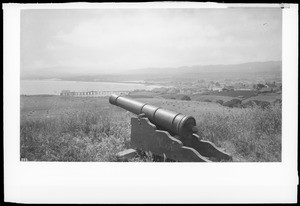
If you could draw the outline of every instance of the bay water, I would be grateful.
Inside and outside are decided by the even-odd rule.
[[[62,90],[68,90],[77,92],[98,91],[132,91],[137,89],[142,90],[142,89],[149,90],[154,88],[163,87],[162,85],[152,85],[139,83],[127,82],[93,82],[73,81],[51,80],[20,80],[20,94],[23,95],[59,95]]]

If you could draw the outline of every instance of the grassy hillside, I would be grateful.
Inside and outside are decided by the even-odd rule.
[[[115,154],[123,150],[131,147],[130,142],[130,118],[135,115],[114,105],[110,105],[107,97],[91,98],[65,98],[57,96],[48,97],[28,96],[21,96],[21,135],[20,139],[21,143],[20,153],[22,158],[26,158],[30,161],[117,161]],[[184,101],[168,99],[150,98],[138,98],[138,100],[188,115],[192,115],[196,118],[199,135],[203,138],[211,141],[219,147],[229,153],[233,155],[234,161],[281,161],[281,107],[278,105],[265,110],[258,108],[249,108],[245,109],[233,108],[227,108],[215,103],[194,101]],[[130,161],[151,161],[151,157],[149,158],[138,157]]]
[[[281,95],[274,93],[267,93],[265,94],[259,94],[259,95],[248,98],[247,100],[252,100],[267,101],[272,103],[273,102],[277,99],[281,99],[280,100],[282,99],[282,95],[280,94]]]

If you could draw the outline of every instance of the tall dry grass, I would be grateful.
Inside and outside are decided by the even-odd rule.
[[[235,157],[236,161],[261,161],[265,162],[269,161],[274,162],[281,161],[281,125],[282,121],[281,105],[276,105],[266,109],[262,109],[258,107],[243,109],[236,108],[217,110],[213,112],[207,112],[197,116],[197,123],[199,131],[199,135],[205,139],[210,140],[218,146],[225,149]]]
[[[132,114],[114,106],[109,107],[99,106],[95,99],[91,102],[71,99],[72,104],[79,105],[73,110],[68,110],[58,115],[48,118],[22,118],[21,125],[21,149],[20,147],[21,158],[26,158],[30,161],[117,161],[116,154],[121,151],[130,148],[130,118]],[[196,118],[200,137],[209,140],[232,155],[235,161],[276,162],[281,160],[281,124],[282,114],[280,105],[276,105],[266,109],[262,109],[258,107],[241,109],[242,108],[229,108],[213,103],[202,103],[191,101],[187,101],[151,99],[148,100],[157,106],[161,106],[167,109],[192,115]],[[139,156],[129,161],[153,161],[152,156]],[[57,109],[63,107],[56,100]],[[66,100],[62,103],[65,104]]]
[[[23,157],[33,161],[114,161],[116,152],[123,150],[130,144],[129,137],[130,126],[129,123],[121,123],[113,121],[108,113],[104,111],[90,112],[80,111],[82,112],[72,112],[68,114],[64,114],[56,118],[30,120],[24,121],[21,125],[21,157]]]

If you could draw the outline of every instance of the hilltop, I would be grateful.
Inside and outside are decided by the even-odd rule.
[[[132,73],[139,74],[173,74],[171,73],[178,74],[186,74],[209,73],[235,73],[237,72],[256,73],[281,72],[281,68],[282,62],[280,61],[270,61],[266,62],[251,62],[247,63],[239,64],[221,65],[223,64],[215,65],[201,65],[187,66],[168,68],[149,68],[145,69],[133,70],[129,71]]]
[[[21,75],[21,79],[42,79],[57,78],[62,80],[83,81],[133,81],[140,80],[151,81],[158,80],[183,79],[208,78],[216,78],[216,74],[225,78],[256,78],[256,76],[269,76],[269,75],[281,77],[282,63],[281,61],[269,61],[265,62],[252,62],[240,64],[220,65],[200,65],[164,68],[149,68],[141,69],[125,70],[119,73],[109,73],[109,67],[106,73],[92,74],[78,73],[74,73],[72,69],[68,69],[63,72],[64,68],[46,68],[44,74],[33,74]],[[84,71],[83,67],[82,71]]]

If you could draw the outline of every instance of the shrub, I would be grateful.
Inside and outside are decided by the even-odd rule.
[[[223,106],[232,107],[230,108],[235,107],[239,107],[240,106],[242,101],[238,99],[233,99],[229,101],[228,101],[223,104]]]
[[[223,104],[223,100],[218,100],[215,102],[221,105]]]
[[[282,104],[282,100],[280,99],[276,99],[273,103],[275,104],[273,105],[280,104],[281,105]]]
[[[250,100],[246,102],[241,105],[245,108],[250,107],[255,107],[257,106],[262,108],[263,109],[270,107],[271,104],[269,102],[265,101],[254,100]]]
[[[187,95],[185,95],[181,97],[181,100],[185,100],[190,101],[192,99]]]

